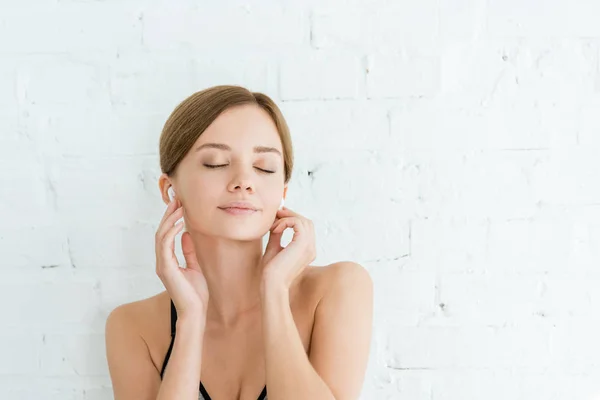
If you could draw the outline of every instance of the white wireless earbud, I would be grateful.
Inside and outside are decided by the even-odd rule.
[[[282,209],[285,203],[285,199],[283,198],[282,198],[279,208],[280,209]]]

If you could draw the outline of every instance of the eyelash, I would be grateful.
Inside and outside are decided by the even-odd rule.
[[[217,165],[203,164],[205,167],[215,169],[213,168],[217,168],[227,166],[227,164]],[[266,170],[256,167],[255,168],[265,173],[269,173],[271,174],[276,172],[274,171]]]

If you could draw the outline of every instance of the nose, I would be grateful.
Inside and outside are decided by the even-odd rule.
[[[247,192],[254,193],[254,183],[249,172],[243,167],[238,167],[228,186],[228,190],[233,192],[241,190]]]

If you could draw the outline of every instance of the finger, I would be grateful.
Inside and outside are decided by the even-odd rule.
[[[310,233],[310,229],[307,223],[304,219],[292,217],[287,217],[289,218],[282,219],[280,223],[272,230],[275,232],[282,232],[288,228],[292,228],[294,232],[292,237],[291,242],[297,242],[305,237],[309,237]]]
[[[201,271],[201,269],[197,259],[195,250],[191,236],[190,232],[184,232],[181,239],[182,249],[183,254],[185,259],[187,268],[195,269],[196,270]]]
[[[265,250],[265,256],[270,256],[273,252],[275,254],[284,248],[281,245],[281,243],[282,233],[273,233],[271,230],[269,237]]]
[[[170,215],[158,229],[156,235],[156,240],[159,242],[163,240],[165,236],[169,231],[175,224],[177,222],[182,218],[183,214],[183,210],[180,208]]]
[[[174,251],[174,238],[179,232],[183,227],[183,221],[176,224],[168,230],[161,242],[160,247],[162,251],[161,253],[164,260],[168,261],[172,260],[175,256]]]
[[[302,217],[301,215],[284,206],[282,209],[278,209],[276,215],[278,217],[284,217],[289,216]]]
[[[159,223],[159,230],[162,225],[163,225],[170,215],[172,215],[179,207],[178,200],[176,199],[169,203]]]
[[[169,215],[163,222],[159,227],[157,231],[157,237],[159,240],[164,237],[164,236],[169,230],[183,215],[183,207],[179,207],[179,208]]]
[[[284,218],[276,218],[272,225],[269,229],[269,230],[272,234],[274,230],[279,225]]]
[[[275,219],[271,227],[271,229],[278,224],[278,222],[284,219],[291,218],[297,218],[301,220],[304,219],[303,217],[299,215],[292,212],[289,213],[291,214],[280,214],[276,215]]]
[[[288,217],[280,219],[275,226],[272,230],[273,233],[282,233],[285,229],[289,228],[293,229],[295,234],[300,232],[302,229],[301,219],[294,217]]]
[[[271,230],[278,224],[281,219],[282,218],[275,218],[275,219],[270,228],[269,227],[269,231],[273,231]]]
[[[179,200],[175,197],[173,201],[172,199],[168,204],[167,207],[159,224],[160,226],[167,219],[169,215],[170,215],[178,208],[179,204]]]

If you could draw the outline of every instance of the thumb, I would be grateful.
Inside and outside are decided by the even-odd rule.
[[[195,249],[191,238],[191,234],[187,231],[183,233],[181,238],[182,250],[186,263],[187,268],[195,269],[196,270],[201,271],[201,269],[197,259]]]

